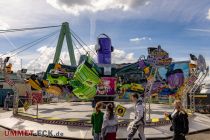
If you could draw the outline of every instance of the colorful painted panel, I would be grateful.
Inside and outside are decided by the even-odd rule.
[[[117,78],[113,77],[102,77],[101,80],[100,84],[98,84],[97,89],[97,94],[100,95],[114,95],[116,91],[116,84]]]

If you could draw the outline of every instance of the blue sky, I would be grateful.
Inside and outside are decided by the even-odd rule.
[[[142,54],[146,55],[146,47],[156,46],[160,44],[175,60],[188,60],[190,53],[197,54],[203,54],[210,64],[210,58],[209,54],[210,50],[210,0],[126,0],[67,0],[6,0],[8,1],[0,0],[0,29],[30,27],[56,25],[60,24],[65,21],[69,22],[71,27],[86,43],[92,47],[96,42],[96,37],[101,33],[105,33],[112,38],[112,43],[116,50],[115,54],[113,56],[113,62],[133,62]],[[53,50],[56,44],[56,37],[55,37],[28,50],[16,56],[12,61],[18,66],[20,62],[20,59],[23,59],[24,66],[45,69],[46,65],[52,60]],[[57,29],[46,29],[46,30],[15,33],[8,33],[0,37],[0,53],[4,53],[17,47],[56,30]],[[62,57],[67,64],[68,63],[66,50],[64,47]],[[51,46],[49,46],[50,42],[53,42]]]

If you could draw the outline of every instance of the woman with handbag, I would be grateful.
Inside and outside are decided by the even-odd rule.
[[[166,117],[170,117],[169,118],[172,122],[172,127],[171,125],[170,130],[174,132],[173,139],[174,140],[186,140],[185,137],[185,136],[189,131],[189,125],[188,116],[182,105],[181,101],[179,100],[175,100],[174,102],[174,106],[175,108],[172,114],[166,113],[165,114]]]

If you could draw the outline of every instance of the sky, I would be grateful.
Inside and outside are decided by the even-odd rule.
[[[112,40],[112,44],[115,49],[112,55],[112,63],[118,63],[135,62],[142,55],[147,55],[147,47],[155,47],[159,45],[168,52],[174,61],[189,60],[189,53],[197,55],[201,54],[205,57],[208,64],[210,64],[210,0],[0,0],[0,30],[8,29],[60,25],[64,22],[69,22],[71,29],[93,50],[98,36],[102,33],[107,34]],[[21,68],[20,62],[22,58],[22,66],[30,71],[45,71],[48,64],[52,62],[59,33],[60,27],[40,30],[26,31],[22,32],[4,33],[0,33],[0,55],[7,53],[9,54],[2,56],[12,56],[10,60],[13,64],[16,70]],[[33,41],[55,31],[59,32],[55,36],[16,55],[15,52],[9,53],[8,52],[17,48],[26,43]],[[66,64],[70,63],[67,51],[66,43],[64,43],[61,56],[62,62]],[[86,52],[76,43],[75,50],[76,59],[78,60],[80,53],[85,54]],[[93,58],[97,57],[92,53]]]

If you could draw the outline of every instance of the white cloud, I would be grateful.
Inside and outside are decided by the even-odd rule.
[[[190,31],[205,32],[210,32],[210,29],[205,29],[193,28],[189,28],[191,29],[186,29]]]
[[[130,42],[139,42],[140,40],[140,38],[134,38],[130,39]]]
[[[207,16],[203,13],[210,7],[204,2],[200,2],[187,0],[183,2],[183,0],[170,1],[166,0],[110,0],[47,0],[47,3],[58,10],[67,12],[73,15],[79,15],[83,13],[86,17],[91,16],[95,14],[97,15],[97,19],[106,20],[112,20],[118,18],[118,19],[127,18],[135,18],[151,19],[160,20],[165,22],[169,21],[182,22],[188,22],[192,20],[198,21],[202,20]]]
[[[41,26],[59,24],[64,21],[71,21],[71,25],[77,25],[84,16],[86,18],[93,17],[93,13],[97,13],[96,19],[105,20],[109,20],[127,18],[133,18],[137,19],[141,18],[145,19],[160,19],[165,21],[170,20],[176,21],[182,20],[201,19],[195,17],[201,17],[201,12],[205,17],[206,15],[202,13],[205,8],[200,9],[198,8],[208,6],[204,3],[199,3],[202,5],[199,5],[195,2],[188,1],[184,3],[180,0],[173,1],[163,0],[161,2],[153,0],[0,0],[0,20],[3,21],[12,28],[19,28],[24,27]],[[84,15],[77,18],[71,15],[67,15],[65,12],[71,13],[74,15],[84,13]]]
[[[142,38],[136,37],[137,38],[132,38],[128,40],[131,42],[137,43],[143,40],[147,40],[151,41],[153,39],[150,37],[140,37]]]
[[[29,61],[26,65],[25,63],[27,69],[31,69],[29,70],[35,69],[41,71],[45,71],[49,63],[51,63],[53,60],[54,55],[55,51],[55,49],[56,48],[52,47],[43,46],[41,47],[36,50],[37,51],[36,53],[36,57],[35,55],[34,59],[30,60]]]
[[[121,63],[131,63],[137,61],[137,58],[136,60],[133,53],[127,53],[123,50],[117,49],[116,48],[112,54],[112,63],[120,64]]]
[[[56,25],[61,24],[61,22],[66,21],[67,16],[66,18],[62,12],[56,10],[50,6],[45,1],[41,0],[26,0],[28,1],[22,0],[8,0],[4,1],[0,1],[0,28],[1,30],[8,29],[22,28],[33,27],[41,26]],[[18,36],[19,37],[24,35],[29,36],[29,35],[32,37],[37,35],[34,33],[44,34],[42,33],[38,29],[33,31],[9,33],[7,33],[8,38],[9,37],[14,37]],[[44,30],[48,32],[48,29]]]
[[[55,52],[55,48],[53,47],[42,46],[36,50],[36,56],[34,56],[35,59],[30,60],[26,65],[25,63],[26,68],[32,70],[34,69],[38,71],[45,71],[49,63],[52,63],[54,56]],[[127,53],[124,51],[116,48],[112,54],[112,63],[118,63],[116,64],[123,63],[128,63],[135,62],[136,60],[133,53]],[[83,47],[86,49],[84,50],[83,48],[75,49],[75,54],[76,60],[78,63],[80,56],[80,54],[86,54],[86,52],[85,50],[89,51],[90,55],[96,60],[96,58],[97,58],[95,53],[93,53],[95,46],[96,45],[90,45],[87,47],[88,46]],[[68,65],[70,64],[69,60],[69,56],[67,51],[62,51],[61,54],[60,58],[64,64]],[[16,66],[16,63],[15,64]]]
[[[0,20],[0,30],[5,30],[9,28],[9,25],[6,23]]]
[[[60,10],[62,10],[75,15],[79,15],[82,12],[86,11],[95,13],[95,12],[108,10],[111,9],[119,9],[123,11],[124,11],[136,8],[142,5],[147,5],[151,2],[148,0],[47,0],[47,3]]]
[[[7,64],[11,63],[12,64],[13,64],[12,68],[14,72],[15,71],[21,69],[21,60],[19,56],[14,56],[10,58]],[[7,56],[11,56],[12,54],[11,53],[3,57],[1,57],[1,60],[1,61],[5,59]],[[0,56],[2,56],[2,54],[0,54]]]
[[[206,17],[209,21],[210,19],[210,9],[209,9]]]
[[[11,58],[10,57],[9,63],[13,64],[13,69],[14,71],[22,69],[21,68],[21,61],[20,57],[16,56],[15,56]]]

